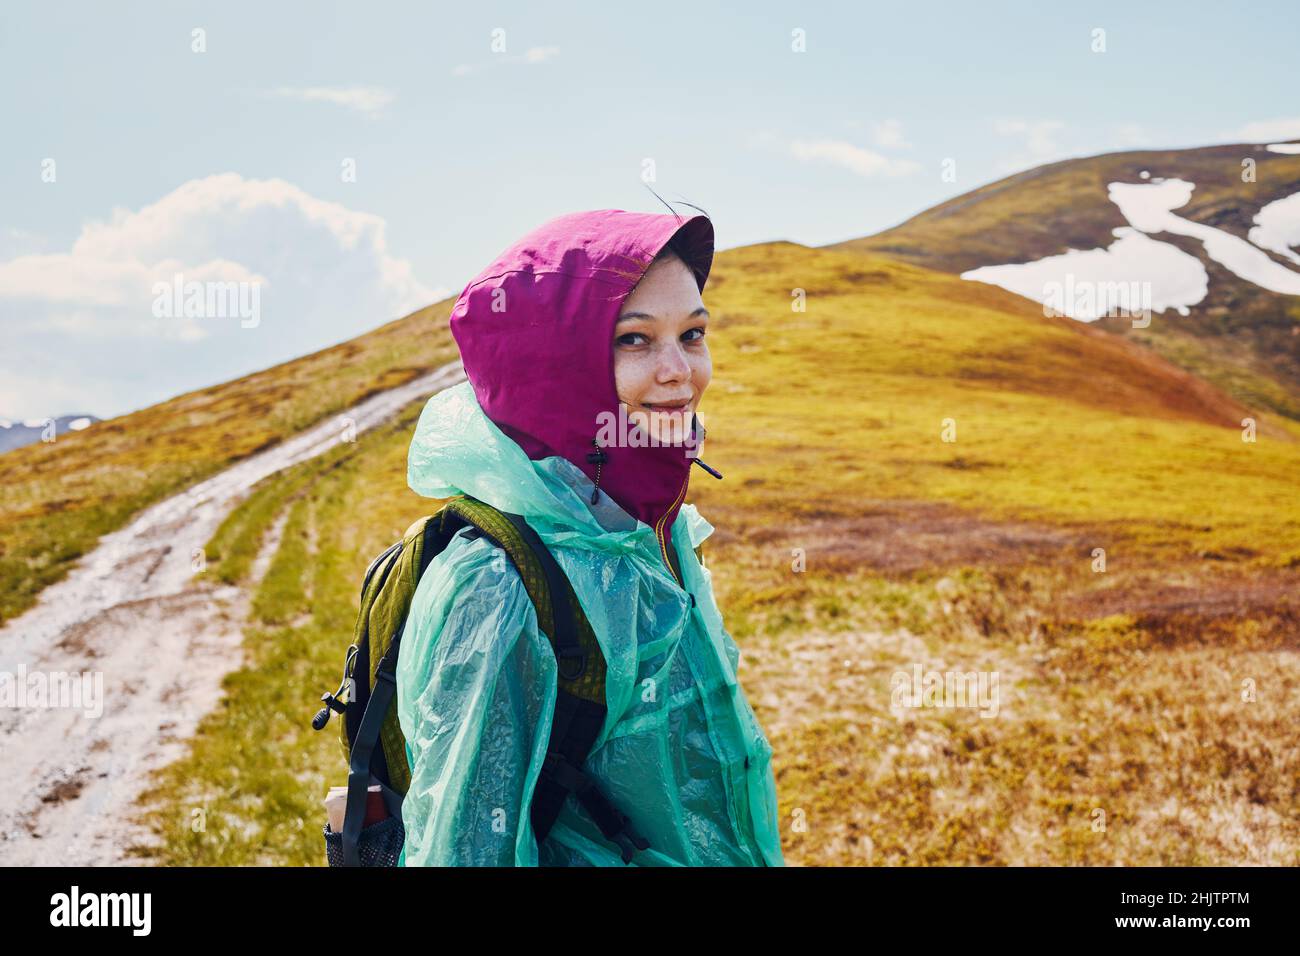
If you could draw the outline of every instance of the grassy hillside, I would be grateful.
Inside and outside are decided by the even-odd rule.
[[[1232,145],[1195,149],[1114,153],[1045,165],[984,186],[926,210],[898,226],[873,236],[835,244],[826,248],[881,254],[956,274],[985,265],[1032,261],[1074,249],[1104,248],[1114,241],[1112,230],[1127,223],[1107,194],[1109,182],[1140,183],[1143,170],[1153,177],[1180,178],[1196,184],[1190,203],[1175,212],[1182,218],[1212,226],[1246,239],[1254,215],[1266,204],[1300,191],[1300,156],[1273,153],[1258,145]],[[1184,318],[1170,311],[1156,317],[1149,329],[1133,329],[1128,318],[1105,318],[1097,324],[1149,346],[1246,403],[1300,420],[1300,298],[1272,293],[1238,279],[1207,257],[1198,241],[1161,234],[1160,238],[1199,258],[1210,273],[1209,295]],[[1243,159],[1255,160],[1255,181],[1242,182]]]
[[[429,315],[448,311],[449,303],[440,303],[374,330],[365,336],[227,383],[200,390],[57,438],[52,444],[35,443],[0,455],[0,624],[31,606],[41,589],[63,578],[81,555],[93,548],[100,536],[125,525],[134,514],[245,457],[277,443],[379,391],[400,385],[458,356],[449,333],[432,322]]]
[[[1240,144],[1181,150],[1148,150],[1120,152],[1047,164],[990,183],[925,210],[896,227],[871,236],[833,244],[824,248],[879,253],[954,274],[993,263],[1026,262],[1068,251],[1106,246],[1113,240],[1112,229],[1127,225],[1117,206],[1107,199],[1107,185],[1114,181],[1138,183],[1144,170],[1152,177],[1181,178],[1196,184],[1191,201],[1177,211],[1179,216],[1225,230],[1245,239],[1258,208],[1300,190],[1300,156],[1270,152],[1260,145]],[[1242,159],[1256,160],[1255,182],[1242,182]]]
[[[702,409],[709,428],[708,460],[727,476],[720,482],[695,475],[689,497],[717,527],[707,552],[726,622],[742,649],[741,680],[773,743],[785,852],[789,863],[1201,863],[1300,863],[1300,823],[1295,816],[1300,758],[1294,739],[1300,623],[1300,427],[1265,415],[1257,442],[1242,442],[1243,406],[1137,345],[1069,320],[1044,318],[1036,305],[1002,291],[884,257],[774,243],[720,253],[706,294],[715,377]],[[322,863],[320,797],[345,776],[335,730],[316,735],[307,726],[321,689],[335,686],[365,564],[415,517],[437,507],[405,487],[405,453],[420,403],[393,425],[267,481],[216,535],[214,573],[253,584],[251,557],[278,515],[288,514],[284,538],[254,596],[247,667],[227,679],[225,705],[203,722],[188,757],[159,776],[146,817],[163,844],[149,856],[162,863]],[[997,673],[1003,693],[999,716],[932,708],[891,714],[891,674],[915,665]],[[193,808],[205,808],[206,830],[191,830]],[[806,293],[806,311],[791,311],[795,289]]]

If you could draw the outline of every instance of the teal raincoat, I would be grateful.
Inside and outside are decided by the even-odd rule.
[[[469,381],[433,396],[424,408],[410,447],[407,478],[413,491],[439,500],[464,493],[527,520],[569,579],[605,656],[606,716],[583,770],[650,844],[631,859],[634,865],[782,865],[770,747],[737,682],[738,648],[722,624],[709,577],[693,550],[713,529],[685,499],[695,460],[693,447],[609,438],[596,424],[621,405],[616,389],[614,331],[622,304],[658,254],[670,245],[704,290],[713,255],[713,228],[708,218],[598,210],[559,216],[512,245],[464,289],[449,318]],[[505,554],[485,539],[456,535],[421,577],[407,618],[397,672],[398,711],[412,777],[401,813],[406,832],[402,865],[623,865],[621,855],[576,800],[568,798],[539,848],[530,820],[531,803],[549,744],[557,687],[557,662],[521,578]],[[675,552],[681,580],[668,563]],[[704,437],[697,418],[691,436]]]
[[[409,454],[409,484],[421,495],[442,498],[464,493],[523,516],[547,545],[575,589],[607,659],[607,721],[585,767],[617,807],[629,816],[651,846],[635,855],[632,865],[782,865],[771,748],[737,681],[738,649],[717,611],[709,570],[700,564],[692,550],[714,530],[692,504],[682,506],[670,530],[686,585],[679,587],[661,558],[652,527],[633,519],[607,496],[590,505],[591,480],[564,457],[531,460],[483,414],[468,382],[434,395],[422,411]],[[556,660],[521,579],[503,552],[482,537],[468,541],[458,534],[429,566],[412,600],[397,673],[398,707],[412,777],[402,814],[407,837],[400,865],[623,865],[618,850],[574,801],[569,799],[541,848],[535,843],[528,808],[549,740],[556,689]]]

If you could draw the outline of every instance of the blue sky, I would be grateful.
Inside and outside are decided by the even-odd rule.
[[[660,195],[702,206],[714,219],[720,249],[779,238],[817,245],[877,232],[955,194],[1043,162],[1116,150],[1300,138],[1296,47],[1300,6],[1278,2],[1235,8],[1213,3],[666,3],[633,7],[608,4],[8,3],[0,13],[0,99],[5,145],[0,156],[0,414],[20,419],[71,412],[116,415],[352,337],[462,286],[514,239],[552,216],[587,207],[663,210],[641,181],[649,159]],[[220,316],[174,322],[150,312],[152,280],[173,275],[266,284],[256,328]],[[943,160],[956,160],[956,182],[940,177]],[[1095,29],[1105,30],[1105,52],[1092,52]],[[795,30],[805,31],[805,52],[791,49]]]

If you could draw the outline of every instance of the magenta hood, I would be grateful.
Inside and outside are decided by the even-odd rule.
[[[516,242],[466,286],[452,310],[450,323],[469,381],[485,414],[533,460],[559,455],[570,461],[596,482],[598,465],[588,460],[603,423],[618,419],[619,405],[614,376],[613,330],[623,302],[659,252],[678,231],[702,293],[712,263],[714,238],[711,221],[703,214],[687,218],[606,209],[575,213],[552,219]],[[684,499],[697,446],[634,445],[605,445],[598,487],[632,516],[659,530],[670,528]]]

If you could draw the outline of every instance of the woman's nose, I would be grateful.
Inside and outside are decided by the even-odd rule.
[[[685,354],[679,344],[674,341],[671,345],[667,346],[660,352],[658,367],[658,378],[662,381],[689,379],[692,370]]]

